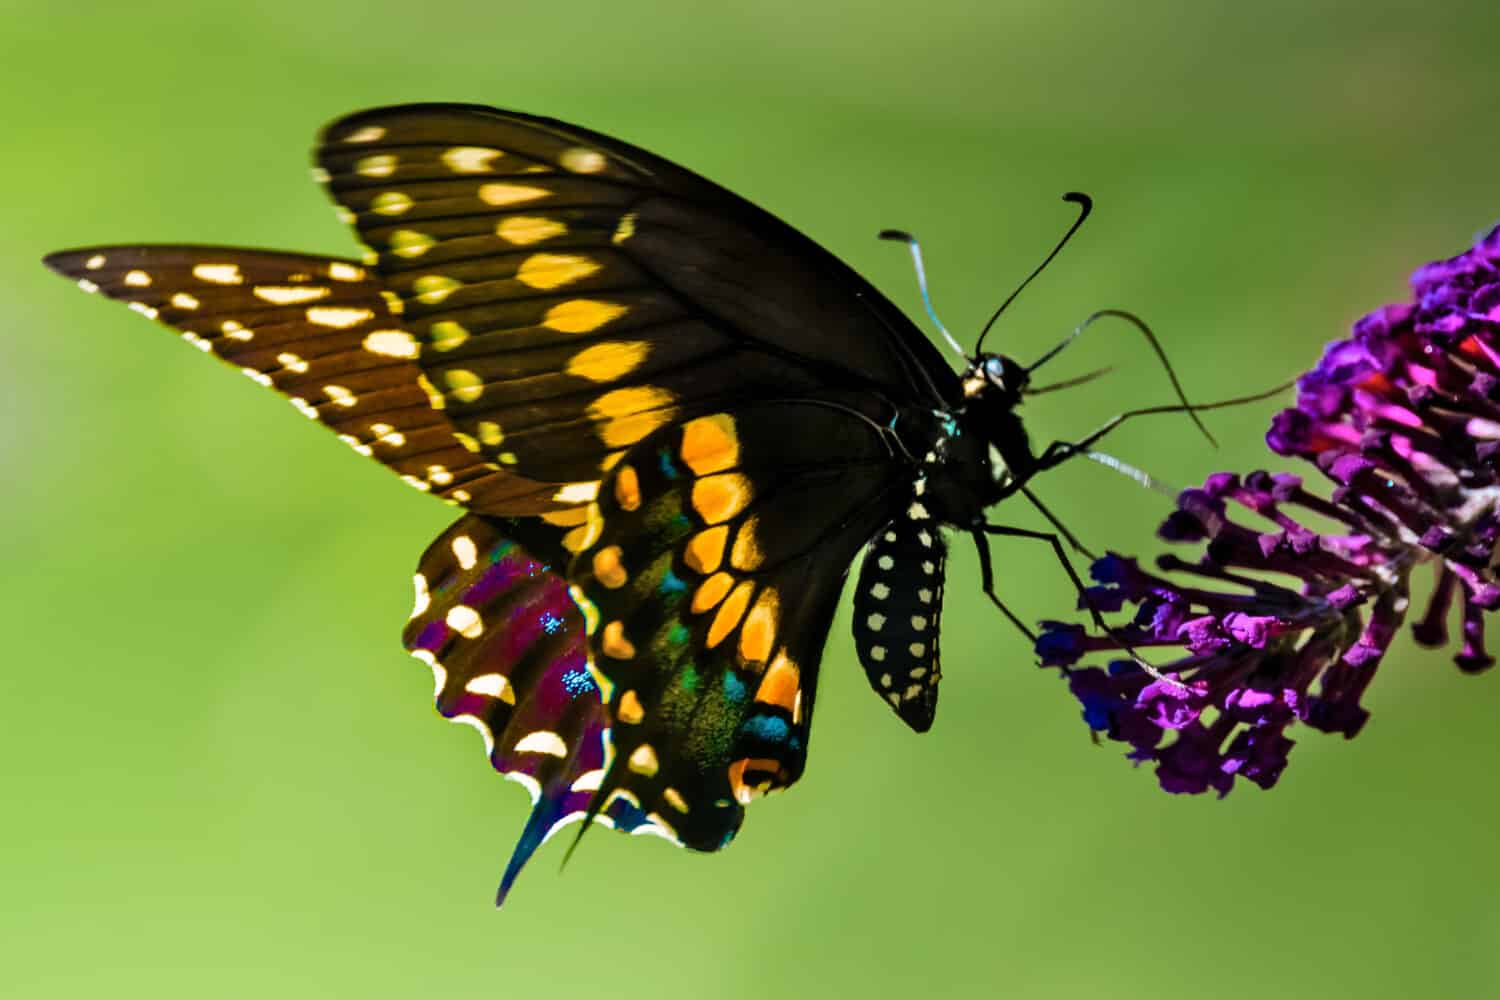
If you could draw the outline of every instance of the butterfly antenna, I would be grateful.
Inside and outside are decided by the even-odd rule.
[[[929,292],[922,255],[919,243],[915,236],[905,231],[890,229],[878,233],[880,239],[903,242],[907,245],[912,256],[920,292],[926,312],[938,331],[957,355],[967,363],[968,358],[962,347],[942,323],[936,313]]]
[[[1056,382],[1036,387],[1028,387],[1022,392],[1025,396],[1029,397],[1072,388],[1095,380],[1114,371],[1112,365],[1088,372],[1082,375]]]
[[[1042,262],[1001,304],[982,329],[975,351],[976,355],[982,352],[984,340],[990,330],[1009,305],[1014,301],[1029,283],[1039,275],[1058,254],[1082,225],[1092,211],[1093,202],[1089,195],[1079,192],[1068,192],[1063,195],[1063,200],[1080,205],[1079,215],[1057,244]]]
[[[1106,318],[1121,319],[1135,327],[1145,338],[1165,371],[1180,403],[1180,412],[1185,412],[1210,444],[1217,447],[1217,441],[1198,417],[1197,411],[1203,408],[1190,403],[1168,358],[1157,337],[1146,322],[1129,311],[1115,309],[1104,309],[1089,315],[1066,337],[1025,370],[1030,373],[1052,359],[1096,321]]]

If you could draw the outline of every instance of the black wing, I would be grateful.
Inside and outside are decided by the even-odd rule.
[[[404,306],[403,320],[423,346],[418,363],[446,398],[448,415],[498,463],[536,480],[574,484],[580,497],[625,450],[658,428],[749,399],[804,396],[834,387],[848,390],[873,418],[889,421],[897,406],[957,398],[957,379],[933,347],[892,304],[835,257],[774,217],[702,178],[634,146],[561,122],[476,106],[412,105],[361,112],[325,128],[317,157],[333,196],[373,253],[371,263]]]

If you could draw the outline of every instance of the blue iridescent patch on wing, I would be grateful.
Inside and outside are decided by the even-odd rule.
[[[787,740],[791,732],[788,722],[779,716],[758,714],[745,720],[741,730],[747,736],[770,743],[782,743]]]

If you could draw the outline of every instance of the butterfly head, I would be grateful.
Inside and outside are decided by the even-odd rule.
[[[1007,409],[1014,408],[1020,401],[1029,383],[1029,372],[1025,367],[1007,356],[990,353],[980,353],[973,359],[963,377],[964,396],[972,401],[982,397],[986,404]]]

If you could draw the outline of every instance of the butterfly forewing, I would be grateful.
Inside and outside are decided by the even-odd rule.
[[[615,756],[604,789],[628,796],[689,846],[710,851],[726,843],[740,823],[742,805],[756,795],[794,783],[803,770],[819,660],[849,561],[875,528],[889,518],[898,487],[879,432],[840,410],[804,403],[775,406],[750,404],[732,412],[703,415],[649,436],[606,476],[598,501],[599,529],[568,572],[586,598],[593,658],[615,722],[610,734]]]
[[[655,430],[742,399],[796,396],[835,386],[858,391],[889,420],[897,403],[915,397],[933,400],[952,375],[899,312],[837,260],[782,223],[711,183],[631,146],[556,122],[465,106],[414,106],[361,113],[327,128],[318,155],[332,193],[373,251],[389,288],[404,302],[403,318],[425,347],[419,362],[447,401],[449,415],[498,463],[540,480],[582,484],[595,481],[628,448]]]
[[[514,522],[468,515],[449,528],[424,553],[415,578],[416,606],[403,638],[409,651],[432,669],[437,709],[445,718],[472,726],[482,735],[491,765],[507,778],[525,786],[534,808],[502,880],[501,899],[535,849],[561,827],[583,819],[605,772],[605,732],[610,721],[590,671],[584,621],[559,570],[567,558],[555,530],[538,521]],[[624,799],[616,799],[596,819],[621,830],[667,834]]]
[[[300,412],[327,425],[351,448],[388,466],[412,486],[477,510],[495,513],[528,513],[559,509],[555,486],[526,481],[462,446],[445,414],[433,407],[415,359],[420,347],[394,314],[379,281],[367,268],[349,261],[305,255],[204,246],[103,246],[50,254],[44,262],[85,289],[126,303],[131,309],[181,332],[185,340],[233,365],[255,381],[285,394]]]

